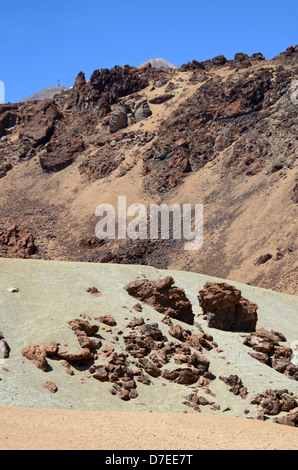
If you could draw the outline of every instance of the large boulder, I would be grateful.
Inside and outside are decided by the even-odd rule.
[[[257,312],[258,306],[254,303],[246,299],[241,296],[241,291],[233,286],[223,282],[219,283],[208,281],[205,285],[203,289],[199,291],[199,302],[204,314],[207,315],[208,322],[208,326],[219,329],[229,331],[255,331],[257,320]]]
[[[126,128],[128,125],[128,117],[127,115],[128,111],[127,107],[123,105],[119,105],[119,106],[115,108],[111,115],[109,123],[110,132],[113,133],[117,132],[119,129]]]
[[[22,350],[22,356],[26,358],[31,361],[34,365],[46,373],[48,367],[47,358],[56,354],[58,349],[58,345],[55,341],[51,341],[49,345],[42,344],[38,344],[26,345]]]
[[[152,115],[152,112],[147,101],[146,100],[137,104],[135,109],[134,114],[136,121],[137,122],[141,121]]]
[[[124,289],[132,296],[146,303],[154,308],[159,312],[164,314],[168,318],[173,318],[192,325],[194,321],[194,314],[192,310],[192,306],[185,293],[184,289],[174,286],[175,281],[170,275],[168,277],[154,281],[150,280],[139,280],[133,281],[124,286]]]

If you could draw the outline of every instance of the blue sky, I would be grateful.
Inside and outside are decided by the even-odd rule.
[[[289,46],[298,44],[297,33],[298,1],[252,1],[243,3],[239,1],[224,1],[163,0],[146,2],[125,0],[101,1],[54,0],[48,1],[14,0],[0,4],[0,27],[1,49],[0,78],[5,84],[5,102],[15,102],[49,86],[56,86],[58,77],[62,86],[72,86],[78,73],[82,70],[88,79],[95,69],[111,68],[115,65],[128,65],[136,66],[151,58],[162,57],[179,66],[194,59],[204,61],[222,53],[231,60],[236,52],[244,52],[250,55],[255,52],[262,52],[268,60],[283,51]]]

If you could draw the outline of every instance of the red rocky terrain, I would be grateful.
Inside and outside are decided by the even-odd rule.
[[[122,288],[132,297],[136,297],[140,302],[133,307],[137,313],[142,311],[144,304],[165,315],[159,322],[146,323],[143,317],[135,317],[121,330],[117,328],[117,322],[112,315],[106,314],[96,318],[94,323],[82,318],[78,318],[68,321],[68,326],[77,337],[79,347],[72,350],[53,339],[47,344],[24,345],[21,355],[45,373],[52,371],[47,359],[54,358],[64,366],[66,374],[71,376],[87,369],[89,374],[86,378],[111,385],[106,391],[124,401],[134,400],[144,393],[142,386],[153,387],[159,380],[185,387],[185,394],[183,404],[200,413],[205,406],[211,410],[226,411],[230,408],[228,398],[224,409],[218,404],[216,393],[212,392],[210,387],[217,377],[213,371],[214,361],[207,356],[210,351],[217,356],[222,352],[212,334],[205,332],[192,313],[192,306],[183,289],[176,286],[173,278],[169,276],[163,279],[131,281]],[[243,323],[243,311],[236,308],[243,300],[241,291],[223,283],[208,282],[199,293],[199,299],[208,298],[208,302],[204,303],[203,313],[213,311],[221,318],[221,324],[209,320],[208,327],[238,334],[245,329],[250,332],[244,339],[243,344],[251,348],[254,352],[246,351],[251,357],[271,367],[277,372],[285,374],[291,381],[298,380],[298,367],[291,362],[292,348],[280,346],[286,339],[283,333],[256,328],[257,320],[254,313],[258,306],[253,303],[253,322]],[[276,423],[297,427],[298,397],[286,389],[268,389],[252,394],[237,374],[227,376],[219,375],[219,379],[226,385],[229,392],[257,407],[257,419],[264,420],[273,416]],[[59,388],[55,382],[47,381],[42,385],[53,393],[59,393]],[[113,342],[107,341],[100,335],[101,331],[110,331],[114,328]]]

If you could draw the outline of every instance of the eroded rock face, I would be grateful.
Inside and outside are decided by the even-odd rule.
[[[105,97],[110,104],[115,103],[117,99],[134,93],[148,86],[148,82],[145,77],[136,74],[132,68],[128,67],[119,67],[117,66],[109,70],[107,69],[95,70],[90,78],[89,91],[92,101],[98,101],[99,97],[105,96]]]
[[[152,112],[147,101],[146,100],[142,102],[137,104],[135,109],[134,114],[136,121],[137,122],[141,121],[152,115]]]
[[[208,322],[208,326],[211,327],[228,331],[255,331],[257,320],[257,312],[258,306],[254,303],[242,297],[240,290],[226,283],[217,283],[208,281],[199,293],[198,299],[204,314],[207,315]]]
[[[154,308],[159,312],[165,314],[166,317],[173,318],[192,325],[194,320],[194,316],[191,303],[187,298],[183,289],[178,287],[174,286],[175,280],[169,276],[168,277],[154,281],[148,280],[138,280],[128,283],[124,288],[130,295],[146,303]]]
[[[35,239],[31,233],[26,229],[19,229],[15,224],[4,231],[0,232],[0,256],[12,258],[28,258],[36,252],[37,248],[35,244]]]
[[[34,147],[47,143],[50,139],[54,132],[55,128],[56,122],[63,118],[63,114],[53,102],[52,100],[42,100],[37,106],[35,110],[35,114],[24,127],[22,131],[22,136],[29,139],[33,142]]]
[[[126,128],[128,125],[128,119],[127,115],[128,111],[127,107],[123,105],[120,105],[112,112],[109,123],[110,130],[111,134],[116,132],[120,129]]]

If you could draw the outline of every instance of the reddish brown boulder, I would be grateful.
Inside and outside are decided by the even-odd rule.
[[[109,326],[114,326],[116,325],[116,321],[115,320],[111,315],[106,314],[99,317],[99,321]]]
[[[252,404],[260,405],[262,409],[259,416],[266,415],[273,416],[277,415],[281,412],[289,412],[289,414],[281,417],[275,418],[273,422],[294,426],[298,426],[298,404],[297,400],[292,393],[285,389],[279,390],[267,389],[264,393],[260,393],[253,396],[251,400]]]
[[[168,277],[154,281],[148,280],[139,280],[133,281],[124,286],[124,289],[132,296],[146,303],[154,308],[159,312],[165,314],[166,317],[173,318],[192,325],[194,321],[194,316],[191,303],[186,296],[184,289],[174,286],[175,280],[169,276]]]
[[[91,336],[95,335],[98,331],[99,327],[97,325],[93,325],[88,322],[89,321],[79,319],[75,319],[68,322],[70,328],[73,330],[77,337],[80,345],[83,348],[94,349],[96,343],[92,340],[94,339],[89,339],[89,336]],[[97,344],[98,348],[99,344]]]
[[[208,326],[211,327],[228,331],[255,331],[257,320],[257,312],[258,306],[254,303],[246,299],[241,296],[241,291],[233,286],[223,282],[219,283],[208,281],[199,293],[198,299],[204,314],[207,315],[208,322]]]
[[[109,379],[109,375],[105,368],[102,366],[97,369],[97,371],[91,376],[94,378],[102,382],[107,381]]]
[[[298,376],[298,366],[293,363],[291,358],[292,354],[292,349],[288,347],[280,346],[279,341],[283,342],[287,341],[285,337],[282,333],[274,331],[268,331],[263,328],[259,328],[244,339],[244,344],[253,349],[253,352],[249,352],[249,355],[274,369],[278,372],[283,374],[292,379],[297,380]]]
[[[173,337],[183,342],[187,340],[191,333],[186,331],[181,325],[177,324],[176,325],[172,325],[169,330],[169,334]]]
[[[236,375],[230,375],[229,377],[225,377],[221,376],[219,378],[225,383],[230,386],[230,391],[235,395],[240,395],[243,399],[246,398],[247,394],[247,388],[243,386],[242,380]]]
[[[58,344],[53,340],[48,346],[44,344],[38,344],[28,345],[23,348],[22,352],[22,356],[29,360],[40,369],[45,372],[47,371],[47,366],[48,366],[46,358],[56,354],[58,349]]]
[[[173,381],[178,378],[179,374],[180,373],[176,370],[167,370],[167,369],[162,372],[162,377],[168,380]]]
[[[177,370],[179,375],[178,376],[175,380],[175,383],[188,385],[197,382],[201,373],[201,371],[197,369],[193,368],[182,368],[184,369],[179,369]]]
[[[17,258],[28,258],[37,252],[37,248],[35,244],[35,239],[31,233],[26,229],[19,229],[17,225],[13,225],[0,233],[0,257]]]
[[[87,361],[91,359],[93,359],[94,355],[90,349],[88,348],[82,348],[81,351],[77,352],[71,352],[67,350],[62,350],[58,347],[57,356],[60,358],[65,360],[69,362],[76,362]]]
[[[121,388],[118,392],[118,394],[119,398],[125,401],[128,401],[130,398],[130,394],[128,390],[124,389]]]
[[[57,386],[54,382],[50,381],[46,381],[43,385],[43,387],[50,391],[52,393],[56,393],[58,391],[58,387]]]
[[[145,372],[149,374],[150,376],[154,377],[158,377],[162,374],[161,373],[160,369],[147,359],[143,358],[145,359],[141,359],[140,362],[144,368]]]
[[[278,417],[274,418],[273,422],[276,423],[289,426],[298,427],[298,407],[296,407],[296,408],[290,411],[287,415],[280,417]]]
[[[142,339],[147,338],[145,337],[150,337],[154,340],[157,341],[162,339],[163,337],[162,331],[159,328],[157,323],[153,323],[149,324],[144,324],[138,327]]]

